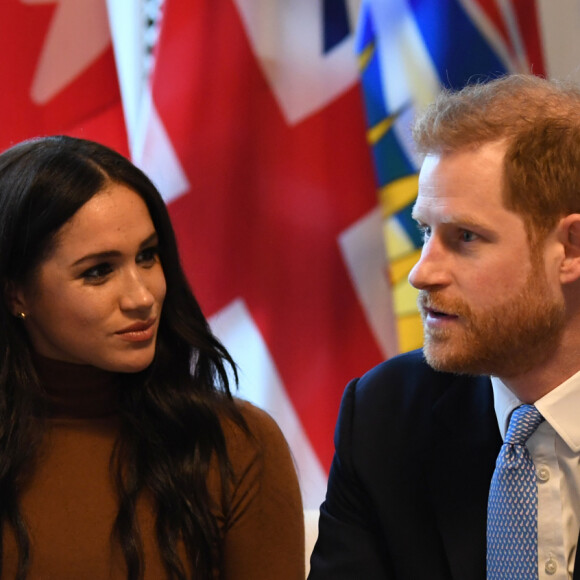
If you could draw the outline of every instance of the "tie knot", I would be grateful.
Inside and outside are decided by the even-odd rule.
[[[533,433],[544,419],[534,405],[522,405],[513,411],[506,436],[505,443],[517,445],[523,445]]]

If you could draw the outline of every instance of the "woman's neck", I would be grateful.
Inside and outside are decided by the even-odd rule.
[[[41,385],[48,398],[48,412],[50,417],[87,418],[93,418],[102,417],[114,414],[118,411],[118,398],[121,375],[86,365],[79,365],[47,358],[34,353],[34,361]]]

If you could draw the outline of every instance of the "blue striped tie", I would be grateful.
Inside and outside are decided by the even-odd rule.
[[[500,451],[491,483],[488,504],[487,541],[487,580],[533,580],[538,578],[537,534],[537,485],[534,465],[525,443],[544,419],[534,405],[522,405],[513,412],[503,446]]]

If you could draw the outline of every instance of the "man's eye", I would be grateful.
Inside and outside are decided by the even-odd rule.
[[[460,233],[460,237],[462,242],[470,242],[474,241],[479,237],[474,232],[467,230],[462,230]]]
[[[425,242],[430,238],[431,234],[431,228],[428,226],[423,225],[419,224],[418,227],[420,233],[422,238],[423,238],[423,242]]]

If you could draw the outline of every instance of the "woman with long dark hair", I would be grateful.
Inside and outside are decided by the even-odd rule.
[[[237,376],[231,356],[212,334],[183,274],[173,231],[163,199],[147,177],[122,156],[101,145],[84,140],[59,136],[23,142],[0,155],[0,278],[5,296],[0,305],[0,559],[2,578],[97,578],[293,580],[304,577],[302,506],[295,470],[285,441],[274,421],[262,411],[232,397],[229,376]]]

